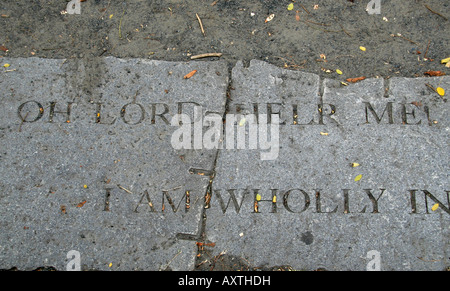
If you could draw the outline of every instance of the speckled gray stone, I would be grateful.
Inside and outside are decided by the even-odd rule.
[[[259,150],[221,150],[218,157],[210,204],[208,208],[206,233],[209,240],[215,243],[213,254],[226,253],[245,258],[253,266],[291,265],[295,269],[364,270],[378,267],[382,270],[444,270],[449,264],[449,154],[449,104],[425,85],[440,86],[450,92],[450,77],[409,79],[393,78],[387,81],[375,78],[344,86],[340,80],[319,80],[318,76],[302,72],[287,71],[259,61],[251,61],[248,69],[240,62],[233,68],[231,99],[229,113],[254,113],[257,106],[259,113],[267,113],[267,104],[272,103],[271,112],[280,112],[280,119],[286,124],[280,125],[280,151],[277,159],[264,161],[260,159]],[[372,250],[379,255],[379,261],[375,262]],[[432,206],[438,203],[439,208],[433,211]],[[359,167],[352,167],[351,163],[358,163]]]
[[[10,63],[9,72],[1,72],[0,86],[2,90],[0,112],[0,268],[34,269],[40,266],[51,266],[64,271],[69,261],[66,256],[72,249],[80,252],[81,269],[116,270],[157,270],[169,268],[175,270],[193,270],[197,248],[193,239],[199,234],[204,197],[209,181],[209,176],[197,174],[212,169],[216,151],[174,150],[169,139],[175,128],[169,124],[173,115],[179,112],[191,114],[194,102],[211,111],[224,112],[229,73],[224,62],[201,62],[181,63],[132,59],[127,60],[108,57],[86,61],[81,60],[21,59],[2,59],[1,63]],[[194,69],[198,72],[189,79],[182,78]],[[66,113],[70,105],[70,116]],[[186,200],[186,190],[190,199]]]

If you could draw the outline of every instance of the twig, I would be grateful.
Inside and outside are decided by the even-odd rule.
[[[309,14],[311,14],[305,7],[303,4],[300,4],[301,7]]]
[[[320,30],[326,32],[342,32],[338,30],[333,30],[323,29],[323,28],[312,25],[310,24],[313,24],[323,26],[331,26],[328,24],[318,23],[306,20],[307,21],[299,20],[304,23],[310,27],[316,30]]]
[[[102,9],[103,10],[102,13],[102,17],[103,17],[110,6],[111,2],[111,0],[109,0],[106,8]]]
[[[202,54],[191,56],[191,58],[192,60],[201,58],[212,57],[221,57],[222,55],[222,53],[204,53],[206,54]]]
[[[210,271],[214,271],[212,270],[214,269],[217,262],[220,257],[226,254],[226,251],[227,250],[223,251],[217,256],[216,257],[213,262]]]
[[[430,260],[426,260],[421,257],[416,257],[419,259],[425,262],[438,262],[442,260],[434,259]]]
[[[117,184],[118,187],[126,192],[130,194],[133,194],[131,191],[123,187],[119,184]]]
[[[308,20],[305,20],[305,22],[307,22],[318,25],[325,26],[331,26],[331,24],[320,23]]]
[[[300,64],[296,64],[295,62],[282,57],[276,56],[272,56],[275,58],[277,58],[283,60],[285,62],[285,66],[283,67],[287,68],[298,69],[303,68],[307,61],[305,60]],[[290,63],[289,65],[287,64]]]
[[[123,18],[125,13],[125,6],[124,4],[123,11],[123,12],[119,22],[119,38],[122,39],[121,29],[122,23]]]
[[[167,263],[165,268],[167,269],[171,263],[176,257],[182,253],[182,252],[180,249],[177,254]]]
[[[392,37],[399,37],[414,44],[419,45],[418,43],[411,40],[405,37],[400,34],[394,35],[396,34],[391,34]]]
[[[338,23],[344,33],[351,37],[353,36],[345,30],[343,26],[344,25],[342,25],[339,23]]]
[[[438,93],[437,89],[436,89],[431,85],[429,83],[425,83],[425,85],[440,96],[444,101],[445,103],[446,101],[446,99]]]
[[[431,12],[443,18],[447,21],[449,19],[438,12],[434,11],[426,4],[423,5]]]
[[[207,37],[206,36],[206,34],[201,20],[198,14],[196,12],[196,16],[198,20],[203,36]]]

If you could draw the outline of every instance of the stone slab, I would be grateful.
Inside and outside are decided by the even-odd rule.
[[[81,269],[116,270],[157,270],[169,268],[175,270],[193,270],[197,249],[194,239],[200,231],[204,197],[210,178],[202,173],[213,168],[216,150],[199,151],[187,149],[175,150],[171,144],[171,136],[175,128],[169,124],[175,113],[192,114],[193,106],[197,104],[208,110],[224,114],[229,72],[224,62],[201,62],[181,63],[135,59],[126,60],[107,57],[88,61],[29,58],[23,59],[1,59],[1,64],[10,63],[10,67],[1,71],[0,142],[0,268],[32,269],[42,266],[52,266],[63,271],[74,256],[66,257],[69,251],[74,250],[80,252]],[[183,76],[194,70],[198,70],[194,76],[188,79]]]
[[[207,215],[206,233],[209,240],[215,243],[213,254],[225,253],[245,258],[252,266],[290,265],[296,270],[311,270],[322,268],[329,270],[444,270],[449,264],[450,205],[449,200],[449,104],[425,85],[440,86],[450,93],[450,77],[408,79],[404,78],[370,78],[354,84],[343,85],[340,80],[320,80],[317,75],[286,70],[258,61],[251,61],[248,68],[238,61],[232,72],[231,100],[228,106],[228,114],[278,113],[283,124],[279,125],[279,153],[275,160],[261,160],[262,149],[224,149],[219,152]],[[235,128],[244,124],[236,123]],[[432,211],[436,203],[439,207]]]

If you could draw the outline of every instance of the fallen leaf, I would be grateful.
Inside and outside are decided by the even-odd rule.
[[[6,52],[9,50],[4,46],[0,46],[0,50]]]
[[[273,20],[273,19],[275,15],[276,14],[271,14],[265,19],[265,23],[269,22],[269,21]]]
[[[357,167],[361,165],[358,163],[352,163],[351,166],[353,167]]]
[[[262,199],[260,194],[257,194],[256,196],[256,200],[259,201]]]
[[[343,73],[341,70],[337,69],[336,72],[337,74],[342,75]]]
[[[198,70],[194,70],[184,76],[184,79],[188,79],[192,77],[197,71]]]
[[[216,244],[213,242],[210,243],[196,242],[197,247],[198,246],[202,246],[200,247],[204,246],[215,247]]]
[[[296,16],[295,17],[296,21],[300,21],[299,11],[296,11]]]
[[[358,47],[361,49],[359,50],[366,51],[366,48],[362,46]]]
[[[450,57],[448,58],[442,59],[441,62],[442,64],[446,64],[450,62]]]
[[[276,196],[273,196],[272,202],[275,203],[277,202],[277,200]]]
[[[61,212],[64,214],[66,214],[66,206],[65,205],[61,205],[60,208]]]
[[[258,203],[256,200],[254,203],[254,212],[256,213],[260,212],[257,210],[259,209],[258,204]]]
[[[323,136],[328,136],[329,133],[325,132],[321,132],[319,133]]]
[[[87,201],[86,200],[84,201],[79,203],[77,206],[79,208],[83,207],[84,205]]]
[[[431,211],[436,211],[439,207],[439,203],[437,203],[433,205],[431,209],[433,210]]]
[[[367,78],[363,76],[355,78],[349,78],[345,80],[348,82],[355,83],[363,80]]]
[[[110,269],[112,267],[112,263],[110,263],[109,265]]]
[[[422,106],[422,102],[421,102],[414,101],[410,103],[414,105],[417,107],[421,107]]]
[[[447,75],[444,72],[440,71],[428,71],[424,73],[425,75],[434,76],[442,76]]]
[[[438,87],[437,89],[436,87],[436,91],[440,96],[444,96],[445,95],[445,91],[442,87]]]
[[[362,177],[361,173],[360,175],[356,176],[354,180],[355,182],[360,180]]]
[[[450,62],[448,62],[445,66],[445,67],[450,68]]]
[[[290,3],[287,8],[287,10],[290,10],[288,11],[293,10],[294,6],[294,4],[292,3]]]
[[[10,67],[10,64],[4,64],[3,67],[6,68]]]

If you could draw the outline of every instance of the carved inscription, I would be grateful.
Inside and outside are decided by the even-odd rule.
[[[188,213],[192,206],[200,203],[202,207],[209,209],[216,209],[224,214],[231,213],[238,215],[244,212],[258,214],[270,214],[285,213],[296,215],[308,213],[327,214],[372,214],[387,213],[392,211],[385,207],[388,200],[385,196],[389,195],[388,190],[383,188],[355,190],[349,189],[341,189],[333,193],[326,192],[320,189],[310,190],[295,188],[285,190],[275,189],[268,189],[264,190],[246,188],[248,189],[216,189],[204,196],[191,190],[180,190],[171,192],[164,190],[152,194],[147,190],[135,197],[136,202],[133,211],[137,213],[144,211],[155,213]],[[410,214],[430,214],[436,212],[431,210],[433,205],[438,205],[442,212],[450,215],[450,191],[446,190],[441,193],[432,193],[426,190],[407,189],[402,194],[405,207]],[[111,211],[110,195],[120,195],[120,191],[116,191],[111,188],[105,188],[105,211]],[[354,205],[351,198],[363,198],[365,206],[358,208]],[[335,201],[333,205],[329,205],[331,200]]]
[[[131,102],[115,108],[103,103],[93,103],[88,106],[92,109],[83,115],[78,112],[77,116],[98,124],[112,125],[121,122],[131,126],[146,123],[151,125],[158,124],[170,125],[170,120],[176,114],[192,114],[192,107],[201,105],[195,102],[178,102],[173,105],[162,103],[144,103]],[[236,104],[229,109],[231,113],[260,115],[258,114],[267,114],[267,124],[272,123],[271,116],[275,114],[279,115],[280,125],[327,125],[326,118],[339,114],[339,108],[332,104],[325,103],[317,104],[316,109],[308,111],[300,104],[264,103],[266,104],[253,103],[251,104]],[[386,102],[376,105],[369,102],[363,102],[360,110],[361,124],[390,125],[396,124],[407,125],[421,125],[434,126],[430,114],[430,108],[426,105],[419,105],[408,103],[402,103]],[[18,105],[17,111],[19,120],[24,123],[34,123],[40,121],[45,121],[49,123],[62,122],[67,123],[76,122],[73,117],[77,104],[73,102],[52,101],[47,104],[33,99]],[[108,112],[106,118],[104,112]],[[208,110],[204,114],[208,114]]]

